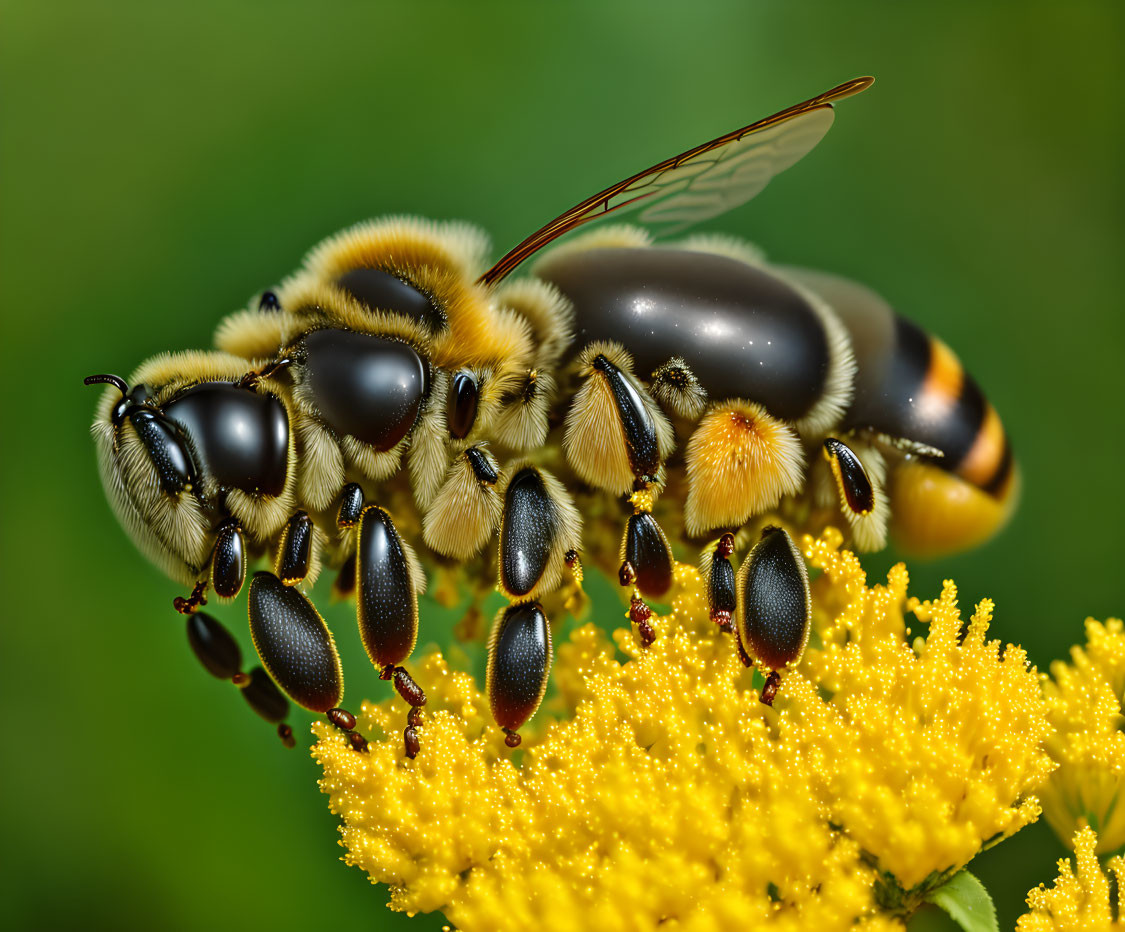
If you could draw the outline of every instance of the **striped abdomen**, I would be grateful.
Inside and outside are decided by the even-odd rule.
[[[933,463],[1000,499],[1008,493],[1014,474],[1012,450],[997,412],[948,346],[890,308],[881,298],[862,286],[822,273],[802,270],[794,276],[827,299],[849,332],[858,368],[853,399],[844,419],[845,428],[868,429],[935,448],[943,453]]]

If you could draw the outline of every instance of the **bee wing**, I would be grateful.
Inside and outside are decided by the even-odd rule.
[[[863,91],[874,81],[869,76],[846,82],[810,99],[665,160],[590,197],[559,216],[516,246],[478,279],[483,284],[493,284],[508,275],[521,262],[558,237],[579,226],[619,211],[640,211],[636,218],[659,235],[671,234],[735,208],[756,196],[772,177],[795,163],[819,142],[833,122],[833,102]]]

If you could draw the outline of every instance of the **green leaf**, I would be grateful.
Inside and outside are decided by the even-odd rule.
[[[964,868],[945,883],[926,894],[925,900],[941,908],[966,932],[998,932],[998,924],[994,905],[988,892],[980,880]]]

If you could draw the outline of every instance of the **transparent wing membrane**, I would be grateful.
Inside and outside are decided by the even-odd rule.
[[[521,242],[479,279],[484,285],[500,281],[526,259],[553,240],[579,226],[616,212],[637,212],[634,218],[658,235],[671,235],[742,205],[758,194],[772,177],[794,164],[819,143],[833,122],[832,103],[866,89],[874,79],[856,78],[810,99],[675,156],[618,183],[576,205]]]

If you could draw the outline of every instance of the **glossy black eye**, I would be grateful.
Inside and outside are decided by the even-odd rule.
[[[414,287],[391,274],[378,269],[358,268],[344,273],[336,279],[336,285],[370,309],[396,312],[416,320],[432,332],[445,329],[446,323],[444,315],[427,296]]]
[[[278,399],[225,383],[204,383],[190,389],[163,408],[165,416],[178,424],[190,438],[205,470],[222,486],[278,496],[284,489],[287,476],[289,425],[285,408]]]
[[[476,377],[470,371],[462,370],[454,375],[447,408],[447,421],[450,434],[453,438],[462,439],[470,433],[478,410],[479,388]]]
[[[349,331],[326,329],[308,334],[305,338],[307,384],[324,421],[338,433],[349,434],[381,451],[392,449],[413,427],[429,387],[428,366],[411,347],[401,342]]]
[[[259,300],[258,309],[268,311],[277,311],[281,309],[280,301],[276,293],[271,290],[265,290],[262,294]]]

